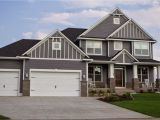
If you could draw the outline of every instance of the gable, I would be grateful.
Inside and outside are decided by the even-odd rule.
[[[109,36],[109,38],[118,39],[129,39],[144,40],[153,40],[151,36],[146,33],[143,29],[132,20],[130,20],[127,22],[114,32]]]
[[[122,25],[128,21],[129,20],[127,16],[122,13],[119,9],[116,9],[116,10],[112,12],[112,13],[105,17],[96,24],[90,28],[82,34],[81,33],[80,37],[98,38],[102,38],[104,39],[106,38],[117,29]],[[120,24],[113,24],[113,18],[116,17],[120,18]]]
[[[118,63],[132,63],[136,61],[138,61],[135,57],[130,54],[127,50],[124,49],[121,51],[110,60],[114,61],[118,61]]]
[[[79,60],[77,59],[82,59],[86,56],[85,53],[78,48],[77,47],[77,46],[73,44],[75,43],[73,43],[60,32],[58,31],[48,37],[41,41],[42,42],[38,44],[31,49],[27,54],[29,57],[34,58],[44,58],[61,59],[75,59]],[[56,42],[60,43],[60,49],[57,50],[53,49],[53,43],[54,43]]]

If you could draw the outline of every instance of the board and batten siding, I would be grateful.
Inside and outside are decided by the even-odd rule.
[[[140,27],[133,22],[131,21],[129,21],[129,22],[116,32],[112,35],[111,34],[111,38],[117,38],[118,39],[119,38],[124,39],[122,38],[129,39],[141,39],[139,40],[143,39],[144,40],[153,39],[145,33]]]
[[[80,51],[76,48],[68,41],[63,37],[59,35],[58,37],[56,32],[52,37],[46,38],[48,39],[44,41],[46,42],[43,42],[33,50],[29,53],[29,56],[32,58],[47,58],[62,59],[82,59],[84,58],[84,54],[83,56],[81,52],[80,54]],[[52,43],[55,42],[60,42],[61,44],[61,50],[53,50],[52,47]]]

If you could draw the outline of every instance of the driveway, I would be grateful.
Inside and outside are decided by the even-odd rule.
[[[142,119],[149,118],[151,117],[142,114],[125,109],[106,103],[99,101],[94,98],[80,97],[0,97],[0,114],[7,116],[13,119],[17,119],[21,120],[30,119],[34,120],[38,119],[44,119],[42,120],[51,119],[97,119],[118,118],[138,118]]]

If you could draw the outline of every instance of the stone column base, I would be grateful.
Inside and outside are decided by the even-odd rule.
[[[30,96],[30,80],[23,80],[23,96]]]
[[[109,87],[111,91],[111,92],[115,92],[115,79],[113,78],[108,78],[109,83]]]
[[[140,91],[139,84],[139,79],[137,78],[133,78],[132,80],[133,84],[132,82],[132,88],[135,92],[139,92]]]
[[[156,87],[160,92],[160,79],[156,79]]]
[[[83,97],[87,97],[88,95],[88,86],[87,81],[81,81],[81,96]]]

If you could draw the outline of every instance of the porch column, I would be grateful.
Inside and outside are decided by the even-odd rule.
[[[160,92],[160,66],[157,66],[157,74],[156,85],[156,89],[157,87]]]
[[[132,82],[133,80],[132,85],[133,90],[136,90],[134,91],[139,92],[139,82],[137,69],[138,69],[137,65],[133,65],[133,78]]]
[[[111,92],[115,92],[115,84],[114,71],[114,64],[109,64],[108,67],[108,77],[109,85]]]

